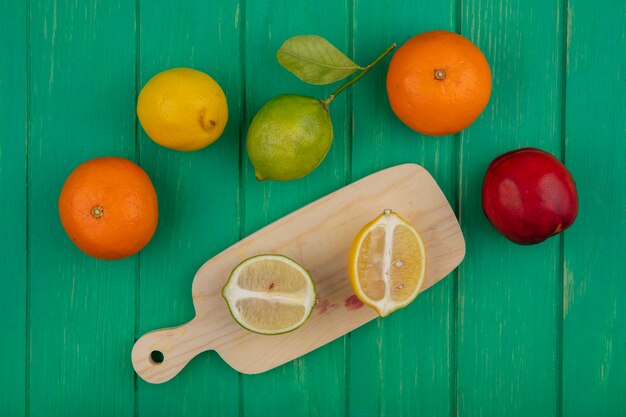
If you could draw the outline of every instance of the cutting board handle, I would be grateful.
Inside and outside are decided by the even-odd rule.
[[[210,349],[207,345],[207,341],[203,332],[198,332],[201,321],[195,318],[189,322],[180,326],[157,330],[147,333],[137,340],[133,347],[131,356],[134,368],[141,378],[150,383],[163,383],[177,375],[192,358],[204,351]]]

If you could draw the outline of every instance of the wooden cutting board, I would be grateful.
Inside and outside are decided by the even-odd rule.
[[[192,285],[192,294],[196,315],[190,322],[177,327],[158,330],[147,333],[136,342],[132,351],[132,360],[135,371],[145,380],[151,383],[162,383],[174,377],[196,355],[207,350],[215,350],[234,369],[247,374],[264,372],[301,356],[361,326],[377,316],[373,310],[361,304],[353,294],[347,273],[348,255],[353,239],[361,228],[388,207],[395,211],[418,230],[425,242],[427,260],[425,281],[423,290],[433,285],[453,270],[463,259],[465,252],[465,242],[457,220],[447,200],[430,174],[423,168],[414,164],[405,164],[380,171],[328,195],[278,220],[237,243],[206,262],[197,272]],[[288,334],[270,336],[254,334],[240,327],[231,317],[220,292],[231,272],[240,262],[249,257],[268,253],[279,253],[294,259],[308,269],[315,281],[319,301],[310,318],[302,327]]]

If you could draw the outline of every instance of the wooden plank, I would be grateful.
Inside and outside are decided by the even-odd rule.
[[[57,200],[65,178],[80,163],[93,157],[111,155],[133,158],[135,149],[133,108],[135,76],[135,8],[132,2],[103,2],[92,0],[75,4],[58,1],[30,1],[30,21],[29,145],[28,159],[29,169],[28,200],[30,291],[30,356],[29,405],[30,416],[105,415],[128,416],[133,414],[134,391],[133,371],[129,358],[134,332],[134,282],[136,258],[113,262],[95,260],[80,252],[65,234],[58,218]]]
[[[196,315],[192,321],[180,326],[151,332],[143,336],[132,349],[133,365],[141,377],[150,382],[160,383],[172,379],[197,353],[213,348],[233,368],[249,375],[267,371],[321,347],[375,318],[377,314],[370,308],[355,308],[350,302],[354,294],[348,278],[348,259],[353,239],[362,226],[381,213],[379,207],[393,207],[403,214],[404,219],[421,231],[429,261],[423,286],[424,290],[437,283],[459,264],[465,252],[465,243],[455,216],[436,183],[425,169],[415,164],[404,164],[377,172],[306,206],[277,221],[235,244],[204,264],[194,277],[193,296]],[[306,267],[315,282],[318,303],[323,307],[314,310],[304,326],[287,334],[269,336],[256,334],[242,328],[233,320],[222,295],[222,289],[232,270],[245,259],[265,253],[280,253]],[[155,364],[151,359],[151,353],[156,350],[164,354],[164,361]]]
[[[508,415],[552,416],[559,413],[559,349],[558,334],[560,330],[560,241],[558,237],[534,246],[519,246],[505,239],[492,228],[483,214],[481,206],[481,182],[489,162],[502,152],[526,146],[535,146],[559,156],[561,151],[561,108],[563,59],[561,2],[547,4],[542,0],[524,1],[467,0],[462,2],[461,25],[462,33],[476,44],[486,55],[493,72],[493,88],[490,103],[477,122],[461,134],[459,211],[461,223],[467,242],[467,256],[459,271],[458,326],[457,342],[458,362],[458,414],[463,416]]]
[[[578,219],[565,234],[564,259],[563,392],[563,416],[604,415],[609,416],[626,415],[626,402],[623,397],[626,380],[626,284],[624,280],[626,252],[624,237],[626,233],[626,196],[624,192],[626,141],[626,85],[624,81],[626,74],[626,3],[618,0],[603,2],[601,6],[578,0],[570,0],[567,12],[567,74],[565,134],[566,141],[565,160],[577,183],[580,204]]]
[[[384,319],[380,319],[354,332],[349,339],[350,362],[348,415],[449,416],[454,408],[450,401],[453,390],[454,371],[451,345],[454,340],[454,274],[450,274],[434,287],[421,294],[414,303]],[[381,168],[405,162],[416,162],[429,170],[454,207],[455,165],[455,150],[456,140],[453,136],[439,138],[425,137],[409,129],[392,112],[388,102],[385,83],[389,57],[353,87],[354,107],[354,122],[352,172],[354,180]],[[455,30],[456,1],[432,3],[425,7],[416,7],[415,2],[407,1],[394,2],[392,7],[382,1],[375,3],[357,0],[355,4],[355,22],[354,45],[356,61],[364,66],[394,41],[399,46],[418,33],[435,29]]]
[[[242,19],[240,2],[201,2],[189,0],[178,2],[149,0],[140,2],[139,65],[138,91],[154,74],[173,67],[191,67],[208,73],[220,84],[226,95],[229,107],[229,120],[222,136],[207,148],[194,152],[180,152],[161,147],[150,140],[138,124],[140,161],[152,178],[159,197],[160,213],[159,227],[152,242],[141,255],[139,290],[139,317],[137,337],[156,328],[180,324],[192,318],[194,313],[191,297],[191,286],[195,271],[208,259],[236,241],[239,233],[238,204],[239,174],[239,126],[241,110],[241,62],[239,48]],[[163,386],[150,385],[138,378],[137,413],[141,416],[168,415],[184,416],[209,415],[238,416],[238,376],[213,351],[197,358],[174,380]]]
[[[245,26],[246,99],[245,118],[246,126],[263,104],[276,95],[285,93],[302,94],[325,99],[334,89],[335,85],[322,87],[307,85],[282,68],[276,60],[276,51],[287,38],[297,35],[316,34],[323,36],[342,51],[349,51],[350,27],[350,4],[331,0],[315,1],[308,0],[295,4],[282,0],[272,0],[264,2],[246,2]],[[242,376],[242,403],[244,415],[265,417],[289,415],[339,415],[345,411],[345,357],[344,338],[330,344],[290,363],[261,375]],[[325,160],[313,173],[302,179],[286,183],[256,181],[247,153],[243,158],[243,234],[247,235],[276,219],[346,184],[348,180],[347,171],[349,164],[349,108],[344,94],[332,102],[330,110],[334,131],[334,142]]]
[[[0,17],[0,98],[0,199],[0,270],[3,276],[0,294],[0,327],[9,337],[5,337],[0,345],[0,357],[5,358],[0,365],[0,416],[16,416],[25,414],[26,394],[26,335],[27,248],[26,233],[27,228],[26,209],[26,163],[27,133],[26,129],[27,109],[27,13],[26,2],[8,2],[2,4]]]

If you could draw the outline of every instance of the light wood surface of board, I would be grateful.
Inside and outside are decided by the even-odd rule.
[[[423,290],[433,285],[456,267],[465,255],[465,243],[457,220],[445,197],[434,180],[424,168],[414,164],[404,164],[375,173],[310,204],[273,223],[227,249],[204,264],[198,271],[194,279],[192,292],[196,315],[194,319],[181,326],[149,332],[137,341],[132,352],[133,365],[137,373],[147,382],[162,383],[174,377],[191,359],[202,351],[213,349],[231,366],[242,373],[253,374],[266,371],[305,354],[351,331],[376,317],[376,312],[356,301],[348,280],[347,261],[352,241],[360,229],[386,208],[391,208],[413,225],[423,237],[427,255],[426,278]],[[246,258],[263,253],[281,253],[299,262],[311,272],[317,288],[318,303],[309,321],[300,328],[288,334],[269,336],[252,333],[242,328],[233,320],[221,295],[221,290],[233,269]],[[162,352],[164,359],[160,364],[150,359],[153,351]]]

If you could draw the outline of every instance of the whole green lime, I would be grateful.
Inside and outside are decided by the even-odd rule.
[[[267,102],[255,116],[250,125],[247,135],[247,150],[255,170],[255,175],[258,180],[288,181],[303,177],[313,171],[323,160],[331,146],[333,138],[332,124],[329,113],[326,107],[320,100],[310,97],[295,95],[280,95]]]

